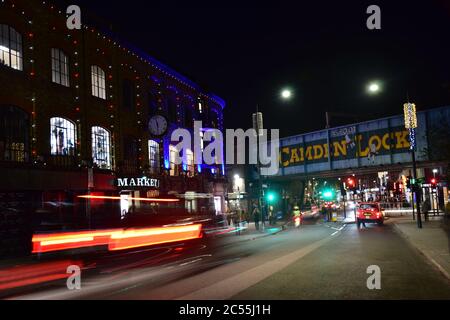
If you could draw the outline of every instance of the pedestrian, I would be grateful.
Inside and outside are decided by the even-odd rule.
[[[254,207],[252,213],[255,225],[256,230],[259,230],[260,212],[258,208],[257,205],[254,205]]]
[[[269,224],[270,226],[274,225],[274,210],[273,206],[269,206],[268,210]]]

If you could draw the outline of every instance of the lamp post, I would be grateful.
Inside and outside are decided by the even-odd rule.
[[[415,154],[416,144],[416,129],[418,126],[417,119],[416,108],[415,104],[408,102],[404,104],[404,116],[405,128],[409,130],[410,149],[412,157],[413,173],[414,184],[413,185],[413,190],[415,195],[417,208],[417,222],[418,228],[422,228],[421,212],[420,208],[421,192],[417,185],[417,171]]]
[[[262,206],[263,208],[264,191],[263,193],[261,174],[261,170],[259,158],[259,136],[263,134],[262,132],[263,126],[263,113],[260,111],[258,103],[256,106],[256,113],[252,115],[253,127],[256,132],[256,156],[258,179],[257,185],[258,193],[258,207],[260,214],[260,220],[262,225],[264,229]],[[292,90],[288,88],[281,89],[280,95],[281,99],[285,101],[291,100],[293,96]],[[259,133],[261,129],[261,134]]]

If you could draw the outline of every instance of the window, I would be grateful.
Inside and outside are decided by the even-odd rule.
[[[76,136],[75,127],[74,123],[64,118],[55,117],[50,119],[50,135],[51,151],[51,155],[55,155],[72,156],[75,154]]]
[[[22,38],[21,34],[11,27],[1,24],[0,27],[0,64],[2,64],[17,70],[23,70],[22,55],[23,57],[22,48]]]
[[[160,146],[158,142],[153,140],[149,140],[148,144],[149,152],[149,163],[150,171],[152,174],[159,173],[160,165]]]
[[[203,112],[203,107],[201,102],[199,102],[198,105],[198,110],[201,115]]]
[[[195,172],[194,165],[194,155],[192,151],[188,149],[186,151],[186,168],[187,166],[186,170],[188,174],[189,178],[190,177],[194,176]]]
[[[102,99],[106,99],[106,82],[105,73],[100,67],[96,66],[92,66],[91,69],[92,94],[94,96]]]
[[[123,106],[124,110],[126,110],[130,111],[134,110],[135,102],[135,86],[133,82],[129,80],[125,79],[123,82]]]
[[[111,169],[111,154],[110,135],[109,131],[101,127],[95,126],[92,129],[92,153],[93,163],[102,169]]]
[[[29,116],[22,110],[13,106],[0,106],[0,161],[25,162],[29,161],[29,138],[28,134],[29,130]]]
[[[179,155],[179,152],[175,146],[171,145],[170,144],[169,151],[170,170],[170,176],[177,176],[179,173],[179,167],[176,163],[176,160]]]
[[[62,50],[54,48],[51,49],[52,72],[52,81],[55,83],[60,84],[64,86],[69,87],[69,60]]]

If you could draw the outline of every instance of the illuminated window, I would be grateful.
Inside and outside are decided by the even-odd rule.
[[[25,162],[29,160],[29,134],[28,136],[29,128],[29,118],[26,112],[14,106],[0,106],[0,161]]]
[[[200,114],[203,113],[203,109],[202,104],[200,101],[198,104],[198,110]]]
[[[2,64],[17,70],[23,70],[23,66],[22,59],[23,55],[22,50],[22,38],[21,34],[11,27],[7,26],[9,25],[0,24],[0,64]]]
[[[55,83],[60,84],[64,86],[69,87],[69,60],[62,50],[53,48],[51,50],[52,72],[52,81]]]
[[[149,154],[149,160],[150,172],[154,174],[155,173],[159,173],[160,165],[160,146],[158,142],[153,140],[149,140],[148,142]]]
[[[192,177],[195,173],[194,164],[194,155],[192,151],[188,149],[186,151],[186,162],[188,176]]]
[[[111,169],[111,152],[110,135],[109,131],[101,127],[95,126],[92,129],[92,153],[93,163],[102,169]]]
[[[94,96],[102,99],[106,99],[106,80],[105,73],[100,67],[96,66],[91,66],[91,71],[92,94]]]
[[[55,117],[50,119],[50,134],[51,154],[54,155],[73,156],[75,153],[76,141],[76,137],[75,124],[69,120],[63,118]]]
[[[179,155],[179,152],[175,146],[171,145],[169,147],[169,152],[170,170],[170,176],[177,176],[179,173],[179,165],[176,164],[176,160]]]

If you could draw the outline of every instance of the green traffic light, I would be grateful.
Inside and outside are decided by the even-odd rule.
[[[324,190],[322,194],[323,198],[327,200],[330,200],[334,198],[334,194],[333,190],[327,189],[328,190]]]
[[[270,202],[271,202],[275,201],[276,197],[275,193],[273,192],[269,192],[267,195],[267,201]]]

